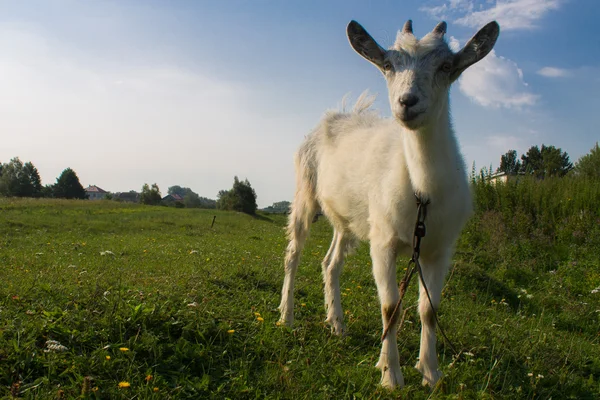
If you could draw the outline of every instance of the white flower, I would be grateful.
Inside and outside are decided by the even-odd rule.
[[[46,349],[44,349],[44,352],[48,353],[49,352],[63,352],[68,351],[68,348],[57,341],[53,340],[48,340],[46,343]]]

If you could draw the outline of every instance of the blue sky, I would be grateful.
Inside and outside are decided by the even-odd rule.
[[[412,18],[416,36],[424,35],[443,18],[449,23],[447,38],[452,45],[463,45],[485,23],[496,18],[502,31],[493,53],[465,72],[452,89],[451,102],[454,124],[467,165],[498,167],[500,155],[512,148],[523,154],[531,145],[552,144],[568,152],[573,162],[589,151],[600,137],[600,37],[597,32],[600,4],[597,0],[542,0],[310,1],[67,1],[0,1],[0,162],[16,156],[36,164],[44,184],[53,183],[64,167],[74,168],[84,185],[95,184],[109,191],[139,190],[143,183],[157,183],[165,194],[169,185],[187,186],[205,197],[215,198],[219,190],[231,187],[234,175],[249,179],[257,191],[259,207],[294,196],[293,154],[305,135],[314,127],[325,110],[337,107],[348,92],[355,99],[365,88],[380,95],[375,105],[385,117],[390,115],[384,80],[374,67],[354,53],[345,36],[345,27],[352,18],[358,21],[385,47],[390,46],[406,19]]]

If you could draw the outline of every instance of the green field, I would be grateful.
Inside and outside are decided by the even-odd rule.
[[[204,398],[401,398],[504,399],[600,399],[600,221],[597,213],[577,212],[555,215],[552,223],[525,211],[481,210],[467,226],[458,246],[453,269],[444,290],[440,319],[453,343],[463,352],[456,358],[441,340],[437,347],[444,378],[435,389],[422,388],[420,374],[413,368],[418,354],[420,322],[413,306],[398,339],[406,387],[391,394],[378,386],[380,371],[374,368],[380,349],[381,317],[366,244],[348,258],[341,281],[348,336],[334,337],[325,324],[320,263],[328,248],[331,230],[324,218],[315,223],[299,269],[296,288],[296,323],[293,329],[277,326],[279,293],[283,277],[283,257],[286,244],[283,216],[250,216],[230,212],[131,205],[109,202],[0,199],[0,397],[40,399],[66,398],[155,399]],[[405,307],[416,304],[416,280],[407,295]],[[59,341],[65,351],[47,351],[47,340]],[[406,260],[399,260],[398,275],[403,275]]]

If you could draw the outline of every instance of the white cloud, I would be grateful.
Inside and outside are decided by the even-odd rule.
[[[459,40],[454,37],[455,36],[450,36],[448,43],[449,46],[452,51],[457,52],[460,50],[460,44]]]
[[[523,79],[523,74],[515,62],[501,56],[497,56],[493,49],[485,58],[472,66],[465,71],[459,80],[459,87],[461,92],[479,104],[485,107],[496,108],[500,107],[518,109],[535,104],[539,96],[531,93]]]
[[[448,19],[457,24],[474,28],[478,28],[492,20],[496,20],[500,25],[503,30],[532,29],[536,27],[536,21],[544,17],[549,11],[557,10],[566,0],[504,0],[488,1],[466,0],[449,0],[440,5],[429,7],[422,7],[420,10],[425,12],[435,19]]]
[[[565,69],[558,68],[554,67],[544,67],[537,71],[539,75],[550,78],[558,78],[571,76],[571,72]]]

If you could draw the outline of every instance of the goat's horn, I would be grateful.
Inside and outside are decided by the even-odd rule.
[[[447,28],[447,25],[445,21],[441,21],[443,22],[438,23],[434,29],[433,28],[433,33],[439,36],[443,36],[446,32]]]
[[[409,34],[413,34],[412,20],[409,19],[404,25],[402,31],[404,33]]]

